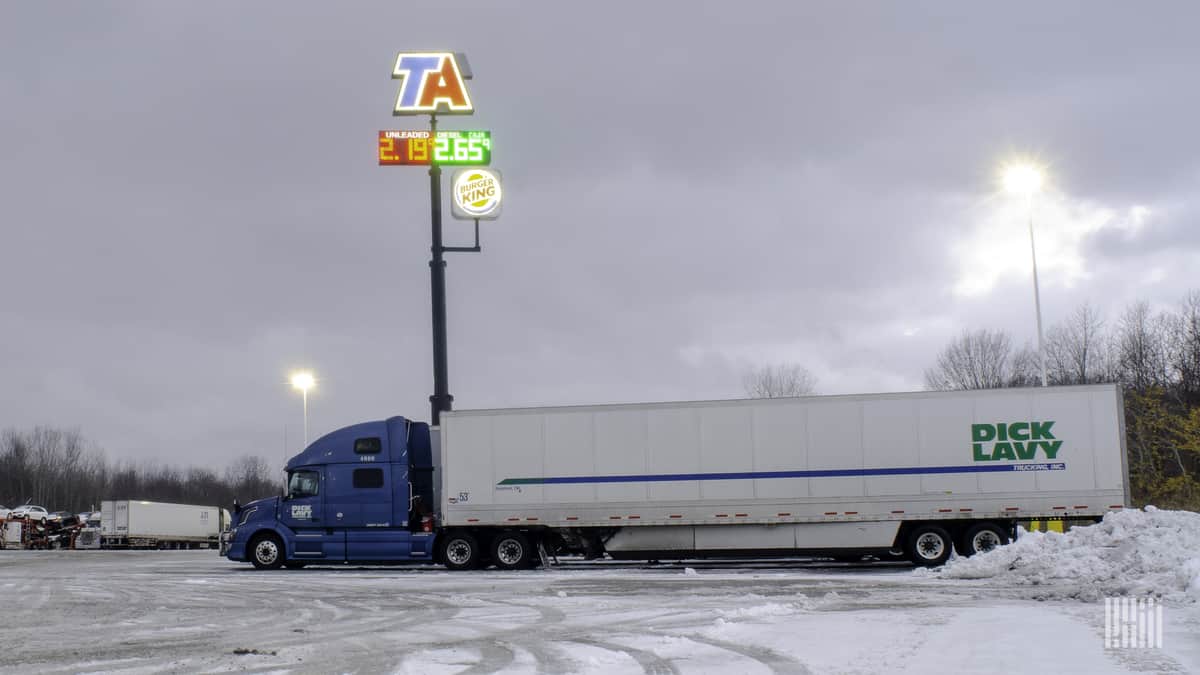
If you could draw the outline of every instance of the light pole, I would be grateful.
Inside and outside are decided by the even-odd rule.
[[[1028,164],[1021,164],[1008,167],[1004,175],[1004,182],[1006,190],[1011,193],[1025,196],[1030,240],[1037,325],[1041,383],[1044,388],[1048,385],[1044,344],[1042,320],[1033,223],[1033,196],[1041,187],[1043,180],[1042,172],[1036,167]]]
[[[305,371],[292,373],[290,380],[292,387],[302,391],[304,418],[304,447],[307,448],[308,442],[307,394],[309,389],[315,385],[315,379],[311,372]]]

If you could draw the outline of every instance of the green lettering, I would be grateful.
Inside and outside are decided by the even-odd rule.
[[[1028,431],[1030,425],[1025,422],[1018,422],[1009,425],[1008,431],[1009,435],[1013,440],[1022,441],[1030,440]]]
[[[1016,459],[1011,443],[1006,442],[999,442],[995,444],[993,451],[992,459],[997,460],[1003,459],[1014,460]]]
[[[990,461],[991,457],[982,453],[983,443],[973,443],[973,457],[974,461]]]
[[[1017,457],[1022,460],[1028,460],[1033,459],[1036,453],[1038,442],[1032,442],[1026,443],[1018,441],[1014,441],[1012,444],[1015,449]]]
[[[1052,426],[1056,423],[1053,421],[1048,421],[1044,422],[1032,422],[1032,439],[1037,440],[1053,440],[1056,438],[1051,431]]]
[[[994,439],[996,434],[995,426],[988,424],[972,424],[972,440],[976,443],[988,442]]]
[[[999,423],[996,425],[997,431],[997,441],[1005,441],[1009,440],[1007,432],[1007,425],[1004,423]]]
[[[1058,440],[1051,442],[1041,442],[1042,449],[1045,451],[1047,458],[1051,460],[1055,459],[1058,452],[1063,442],[1064,441]]]

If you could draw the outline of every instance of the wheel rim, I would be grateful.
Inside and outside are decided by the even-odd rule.
[[[945,550],[945,542],[941,536],[933,532],[926,532],[918,537],[915,548],[917,552],[923,559],[930,560],[935,560],[942,556]]]
[[[462,539],[454,539],[446,546],[446,557],[453,565],[463,565],[470,561],[472,554],[472,547],[468,542]]]
[[[984,530],[979,532],[973,537],[972,546],[975,552],[985,552],[990,551],[1002,545],[1001,539],[996,533],[990,530]]]
[[[513,566],[517,564],[522,560],[524,553],[524,547],[521,542],[511,538],[506,538],[499,543],[496,550],[496,555],[499,562],[507,566]]]
[[[279,555],[278,547],[275,542],[269,539],[264,539],[258,543],[255,549],[255,555],[257,560],[264,565],[269,565],[274,563],[277,559]]]

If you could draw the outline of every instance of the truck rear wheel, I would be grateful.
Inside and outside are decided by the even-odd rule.
[[[275,534],[262,534],[256,536],[250,543],[249,547],[251,561],[257,569],[277,569],[283,564],[285,555],[282,542]]]
[[[950,556],[953,548],[952,540],[949,534],[944,528],[934,525],[921,525],[912,529],[907,540],[906,551],[910,560],[916,565],[928,567],[939,566],[945,563]]]
[[[442,560],[448,569],[456,571],[473,569],[479,566],[481,554],[478,542],[472,535],[466,532],[453,532],[446,535],[441,546]]]
[[[1009,538],[1006,532],[997,524],[989,522],[975,524],[967,529],[962,538],[961,544],[958,548],[959,553],[964,556],[970,556],[992,550],[1009,542]]]
[[[530,566],[531,553],[530,546],[527,539],[522,534],[515,532],[501,534],[495,540],[492,553],[492,559],[498,569],[509,570],[524,568]]]

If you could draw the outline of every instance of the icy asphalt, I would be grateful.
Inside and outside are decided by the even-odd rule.
[[[0,551],[0,673],[156,672],[569,673],[1051,673],[1200,672],[1200,607],[1194,604],[1169,605],[1165,612],[1166,633],[1162,650],[1104,650],[1103,604],[1061,599],[1069,589],[994,586],[981,582],[915,577],[909,568],[793,562],[626,565],[573,562],[545,571],[452,573],[435,567],[335,567],[263,572],[219,558],[215,552]]]

